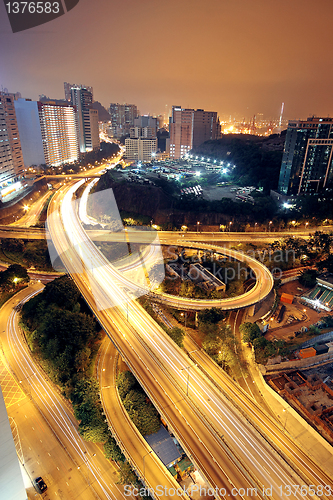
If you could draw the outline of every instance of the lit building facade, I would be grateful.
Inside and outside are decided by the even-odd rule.
[[[74,87],[79,88],[83,88],[90,92],[92,95],[93,93],[93,87],[80,84],[73,84],[66,82],[64,82],[64,86],[65,98],[68,102],[71,102],[72,97],[71,90]]]
[[[134,121],[138,114],[138,110],[136,105],[132,104],[127,104],[111,103],[109,109],[109,113],[111,117],[111,126],[113,130],[114,136],[119,137],[123,135],[129,134],[130,128],[134,126]]]
[[[76,112],[77,130],[80,153],[91,151],[100,147],[98,117],[98,111],[92,108],[93,94],[88,89],[81,86],[73,86],[71,89],[71,103],[75,106]]]
[[[76,124],[75,110],[73,105],[65,103],[60,104],[53,101],[43,102],[39,102],[23,99],[19,99],[14,102],[17,118],[18,127],[20,135],[24,163],[26,168],[32,165],[62,166],[62,164],[78,161],[79,153]]]
[[[72,163],[78,160],[78,146],[76,122],[75,109],[71,104],[66,105],[48,104],[37,102],[38,107],[42,139],[46,165],[51,166],[60,166],[66,163]]]
[[[134,161],[139,161],[150,162],[156,153],[157,149],[157,138],[153,139],[148,139],[139,137],[137,138],[129,138],[125,139],[125,156],[127,160]]]
[[[281,194],[290,195],[298,195],[315,193],[327,186],[328,182],[332,180],[333,176],[333,118],[323,118],[311,117],[304,121],[289,121],[286,137],[280,173],[278,190]]]
[[[0,191],[5,187],[14,182],[16,176],[12,151],[10,141],[10,137],[7,125],[7,103],[7,99],[10,99],[5,94],[1,93],[0,98]]]
[[[169,120],[170,143],[169,150],[169,154],[171,158],[178,159],[186,155],[193,148],[208,140],[214,140],[220,138],[220,126],[217,112],[211,112],[198,109],[184,109],[178,106],[173,106],[172,111],[172,115]]]
[[[17,122],[15,109],[14,105],[14,101],[17,95],[13,94],[7,94],[0,92],[0,97],[5,113],[6,128],[7,128],[9,142],[12,155],[15,175],[17,177],[24,175],[24,164],[19,133]]]

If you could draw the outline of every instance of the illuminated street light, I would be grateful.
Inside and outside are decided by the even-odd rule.
[[[197,225],[197,234],[199,231],[198,230],[200,222],[198,220]]]
[[[92,454],[92,455],[90,459],[86,459],[85,455],[83,458],[84,458],[84,462],[87,468],[88,472],[88,484],[90,488],[90,479],[89,472],[88,461],[89,463],[91,459],[96,456],[96,453]],[[80,470],[81,466],[80,465],[76,468],[79,470]],[[85,450],[84,453],[87,453]]]

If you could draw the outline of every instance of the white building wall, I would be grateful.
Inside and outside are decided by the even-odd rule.
[[[4,401],[1,389],[0,390],[0,496],[1,500],[27,500],[27,496],[19,463],[12,434]]]
[[[24,99],[17,99],[14,103],[23,156],[24,164],[26,168],[32,165],[46,164],[42,140],[41,128],[39,118],[37,103],[36,101],[27,101]]]

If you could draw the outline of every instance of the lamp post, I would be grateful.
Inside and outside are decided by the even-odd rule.
[[[270,221],[269,224],[269,233],[271,231],[271,227],[272,221]]]
[[[22,384],[22,382],[26,380],[28,381],[28,385],[29,389],[28,392],[30,396],[31,394],[31,384],[29,380],[32,376],[36,375],[36,373],[35,372],[21,380],[19,380],[19,383]]]
[[[85,455],[84,457],[83,457],[85,465],[86,465],[88,473],[88,484],[90,488],[90,479],[88,463],[92,458],[96,456],[96,453],[95,453],[93,454],[92,455],[90,459],[86,459]],[[82,464],[77,467],[78,470],[80,470]],[[85,454],[88,452],[84,451],[84,455]]]
[[[197,225],[197,233],[200,231],[198,231],[200,223],[198,220]]]
[[[145,457],[153,452],[153,450],[150,450],[150,451],[146,453],[143,457],[143,482],[145,485]]]
[[[185,318],[185,331],[186,329],[186,324],[187,316],[187,312],[183,313],[181,313],[181,316],[185,316],[184,320]]]
[[[187,370],[187,377],[186,394],[188,397],[189,393],[189,382],[190,368],[194,366],[198,366],[195,364],[191,365],[190,365],[181,369],[180,371]]]
[[[230,221],[229,224],[229,233],[231,231],[232,221]]]
[[[288,413],[286,413],[286,417],[284,423],[284,429],[285,431],[287,419],[288,415]],[[287,409],[283,409],[283,412],[287,412]]]

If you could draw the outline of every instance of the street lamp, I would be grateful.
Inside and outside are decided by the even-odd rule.
[[[31,394],[31,382],[27,379],[29,379],[33,376],[37,374],[35,372],[30,375],[19,381],[19,382],[21,385],[23,381],[27,380],[28,382],[29,389],[28,391],[30,396]]]
[[[183,317],[185,313],[185,331],[186,329],[186,324],[187,316],[187,312],[183,313],[182,311],[181,316]]]
[[[271,231],[271,227],[272,221],[270,221],[269,224],[269,233]]]
[[[254,231],[256,231],[257,223],[256,221],[255,224]]]
[[[181,369],[180,370],[180,371],[187,370],[188,373],[187,377],[186,394],[188,397],[189,393],[189,382],[190,368],[198,365],[194,364],[192,365],[190,365]]]
[[[199,231],[198,230],[200,222],[198,220],[197,225],[197,234]]]
[[[88,461],[89,463],[91,459],[96,456],[96,453],[95,453],[93,454],[92,455],[90,459],[86,459],[85,455],[84,457],[83,457],[85,465],[86,465],[88,473],[88,484],[90,488],[90,477],[89,472]],[[82,464],[77,467],[78,470],[80,470]],[[84,454],[88,453],[86,452],[88,451],[84,451]]]
[[[153,450],[150,450],[150,451],[146,453],[143,457],[143,482],[145,485],[145,457],[153,452]]]
[[[229,233],[231,231],[232,221],[230,221],[229,224]]]

